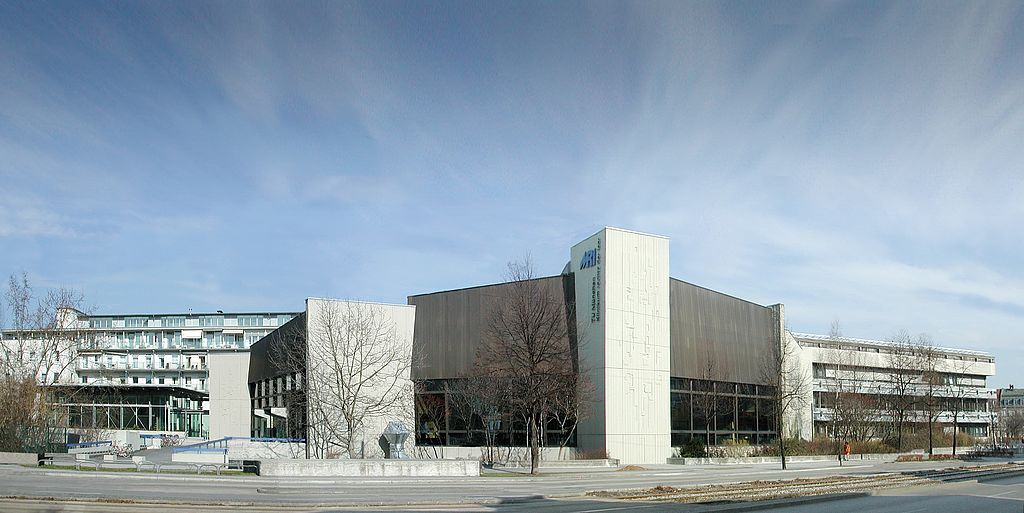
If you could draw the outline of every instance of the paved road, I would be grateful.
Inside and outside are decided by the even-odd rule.
[[[777,509],[771,511],[782,513],[820,513],[825,510],[831,513],[876,513],[889,512],[912,513],[950,513],[957,512],[986,513],[1024,513],[1024,476],[1014,478],[980,483],[971,481],[930,486],[888,490],[882,491],[874,496],[810,505]]]
[[[631,504],[583,499],[578,497],[591,490],[636,488],[663,485],[673,486],[843,474],[860,475],[875,473],[950,466],[948,462],[903,464],[867,462],[837,468],[835,463],[794,464],[785,474],[772,465],[685,467],[665,465],[639,472],[595,472],[526,477],[363,479],[296,479],[229,476],[200,476],[57,471],[0,465],[0,496],[55,497],[73,499],[125,499],[159,502],[246,504],[245,511],[261,511],[250,505],[257,504],[269,511],[281,511],[283,506],[296,506],[295,511],[311,511],[317,506],[333,507],[329,511],[363,511],[369,505],[404,504],[424,504],[418,509],[398,509],[402,511],[453,511],[453,505],[466,504],[455,511],[562,512],[647,510],[652,511],[696,511],[692,506],[669,506],[665,504]],[[7,502],[0,505],[0,511],[118,511],[116,505],[53,504]],[[200,511],[208,509],[195,506],[149,506],[141,508],[136,505],[122,511],[146,510],[155,512]],[[565,499],[518,502],[540,495]],[[346,505],[358,506],[353,510],[338,507]]]

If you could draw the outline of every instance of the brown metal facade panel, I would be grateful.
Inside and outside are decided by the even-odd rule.
[[[470,375],[479,349],[486,336],[492,309],[506,293],[507,283],[484,286],[412,296],[408,297],[408,304],[416,306],[412,376],[414,380],[456,378]],[[564,301],[564,282],[566,278],[562,276],[538,278],[545,286],[551,287],[554,298]]]
[[[717,380],[757,384],[760,380],[760,367],[774,336],[772,309],[675,279],[670,279],[670,306],[671,376],[701,379],[709,355],[716,361]],[[417,307],[415,326],[412,375],[414,379],[441,379],[463,377],[470,374],[487,331],[491,309],[504,296],[506,283],[408,297],[408,303]],[[571,301],[573,288],[564,276],[540,278],[563,302]]]
[[[670,371],[672,376],[697,379],[705,379],[707,360],[714,359],[717,376],[711,376],[713,380],[747,383],[760,383],[760,367],[774,337],[772,309],[675,279],[670,279],[670,328],[671,360]]]
[[[251,383],[293,372],[292,370],[279,368],[272,356],[277,348],[289,347],[291,351],[301,352],[305,350],[303,345],[306,337],[306,314],[304,311],[288,322],[267,335],[255,343],[250,348],[250,360],[248,376],[248,381]]]

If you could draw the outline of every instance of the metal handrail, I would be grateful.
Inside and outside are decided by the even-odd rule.
[[[201,442],[184,446],[172,448],[172,453],[187,452],[199,452],[205,449],[227,450],[228,441],[237,440],[263,442],[305,443],[305,439],[275,438],[230,437],[225,437],[223,438]]]
[[[69,443],[66,444],[66,447],[71,448],[87,447],[103,445],[113,445],[113,441],[95,441],[93,442]]]

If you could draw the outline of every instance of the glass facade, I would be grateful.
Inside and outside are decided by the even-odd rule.
[[[67,427],[76,429],[129,430],[182,432],[191,437],[206,437],[208,433],[208,413],[202,409],[203,396],[186,390],[107,387],[98,387],[87,389],[66,390],[58,394],[60,411],[66,416]]]
[[[719,382],[681,378],[671,378],[671,437],[673,446],[682,446],[693,437],[714,444],[720,444],[728,440],[743,440],[753,443],[764,443],[776,437],[773,412],[773,390],[767,386],[743,383]]]
[[[435,446],[503,447],[528,445],[527,424],[514,412],[482,407],[460,398],[456,391],[465,388],[458,379],[444,380],[421,380],[416,383],[415,403],[416,417],[416,445]],[[553,417],[547,419],[542,437],[543,445],[551,447],[565,446],[576,447],[576,434],[573,428],[574,419],[560,419]]]

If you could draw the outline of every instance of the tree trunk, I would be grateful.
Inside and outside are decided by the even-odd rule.
[[[952,445],[952,453],[954,457],[956,455],[957,445],[957,433],[958,429],[957,416],[954,415],[953,422],[953,429],[952,438],[953,436]]]
[[[784,442],[782,420],[782,415],[778,415],[776,421],[777,421],[779,440],[779,445],[781,461],[782,470],[786,470],[786,459]]]
[[[930,459],[933,454],[933,432],[932,415],[929,411],[929,418],[927,426],[928,429],[929,457]]]
[[[535,413],[531,415],[531,438],[530,442],[531,468],[531,474],[537,474],[539,465],[540,453],[540,416]]]

